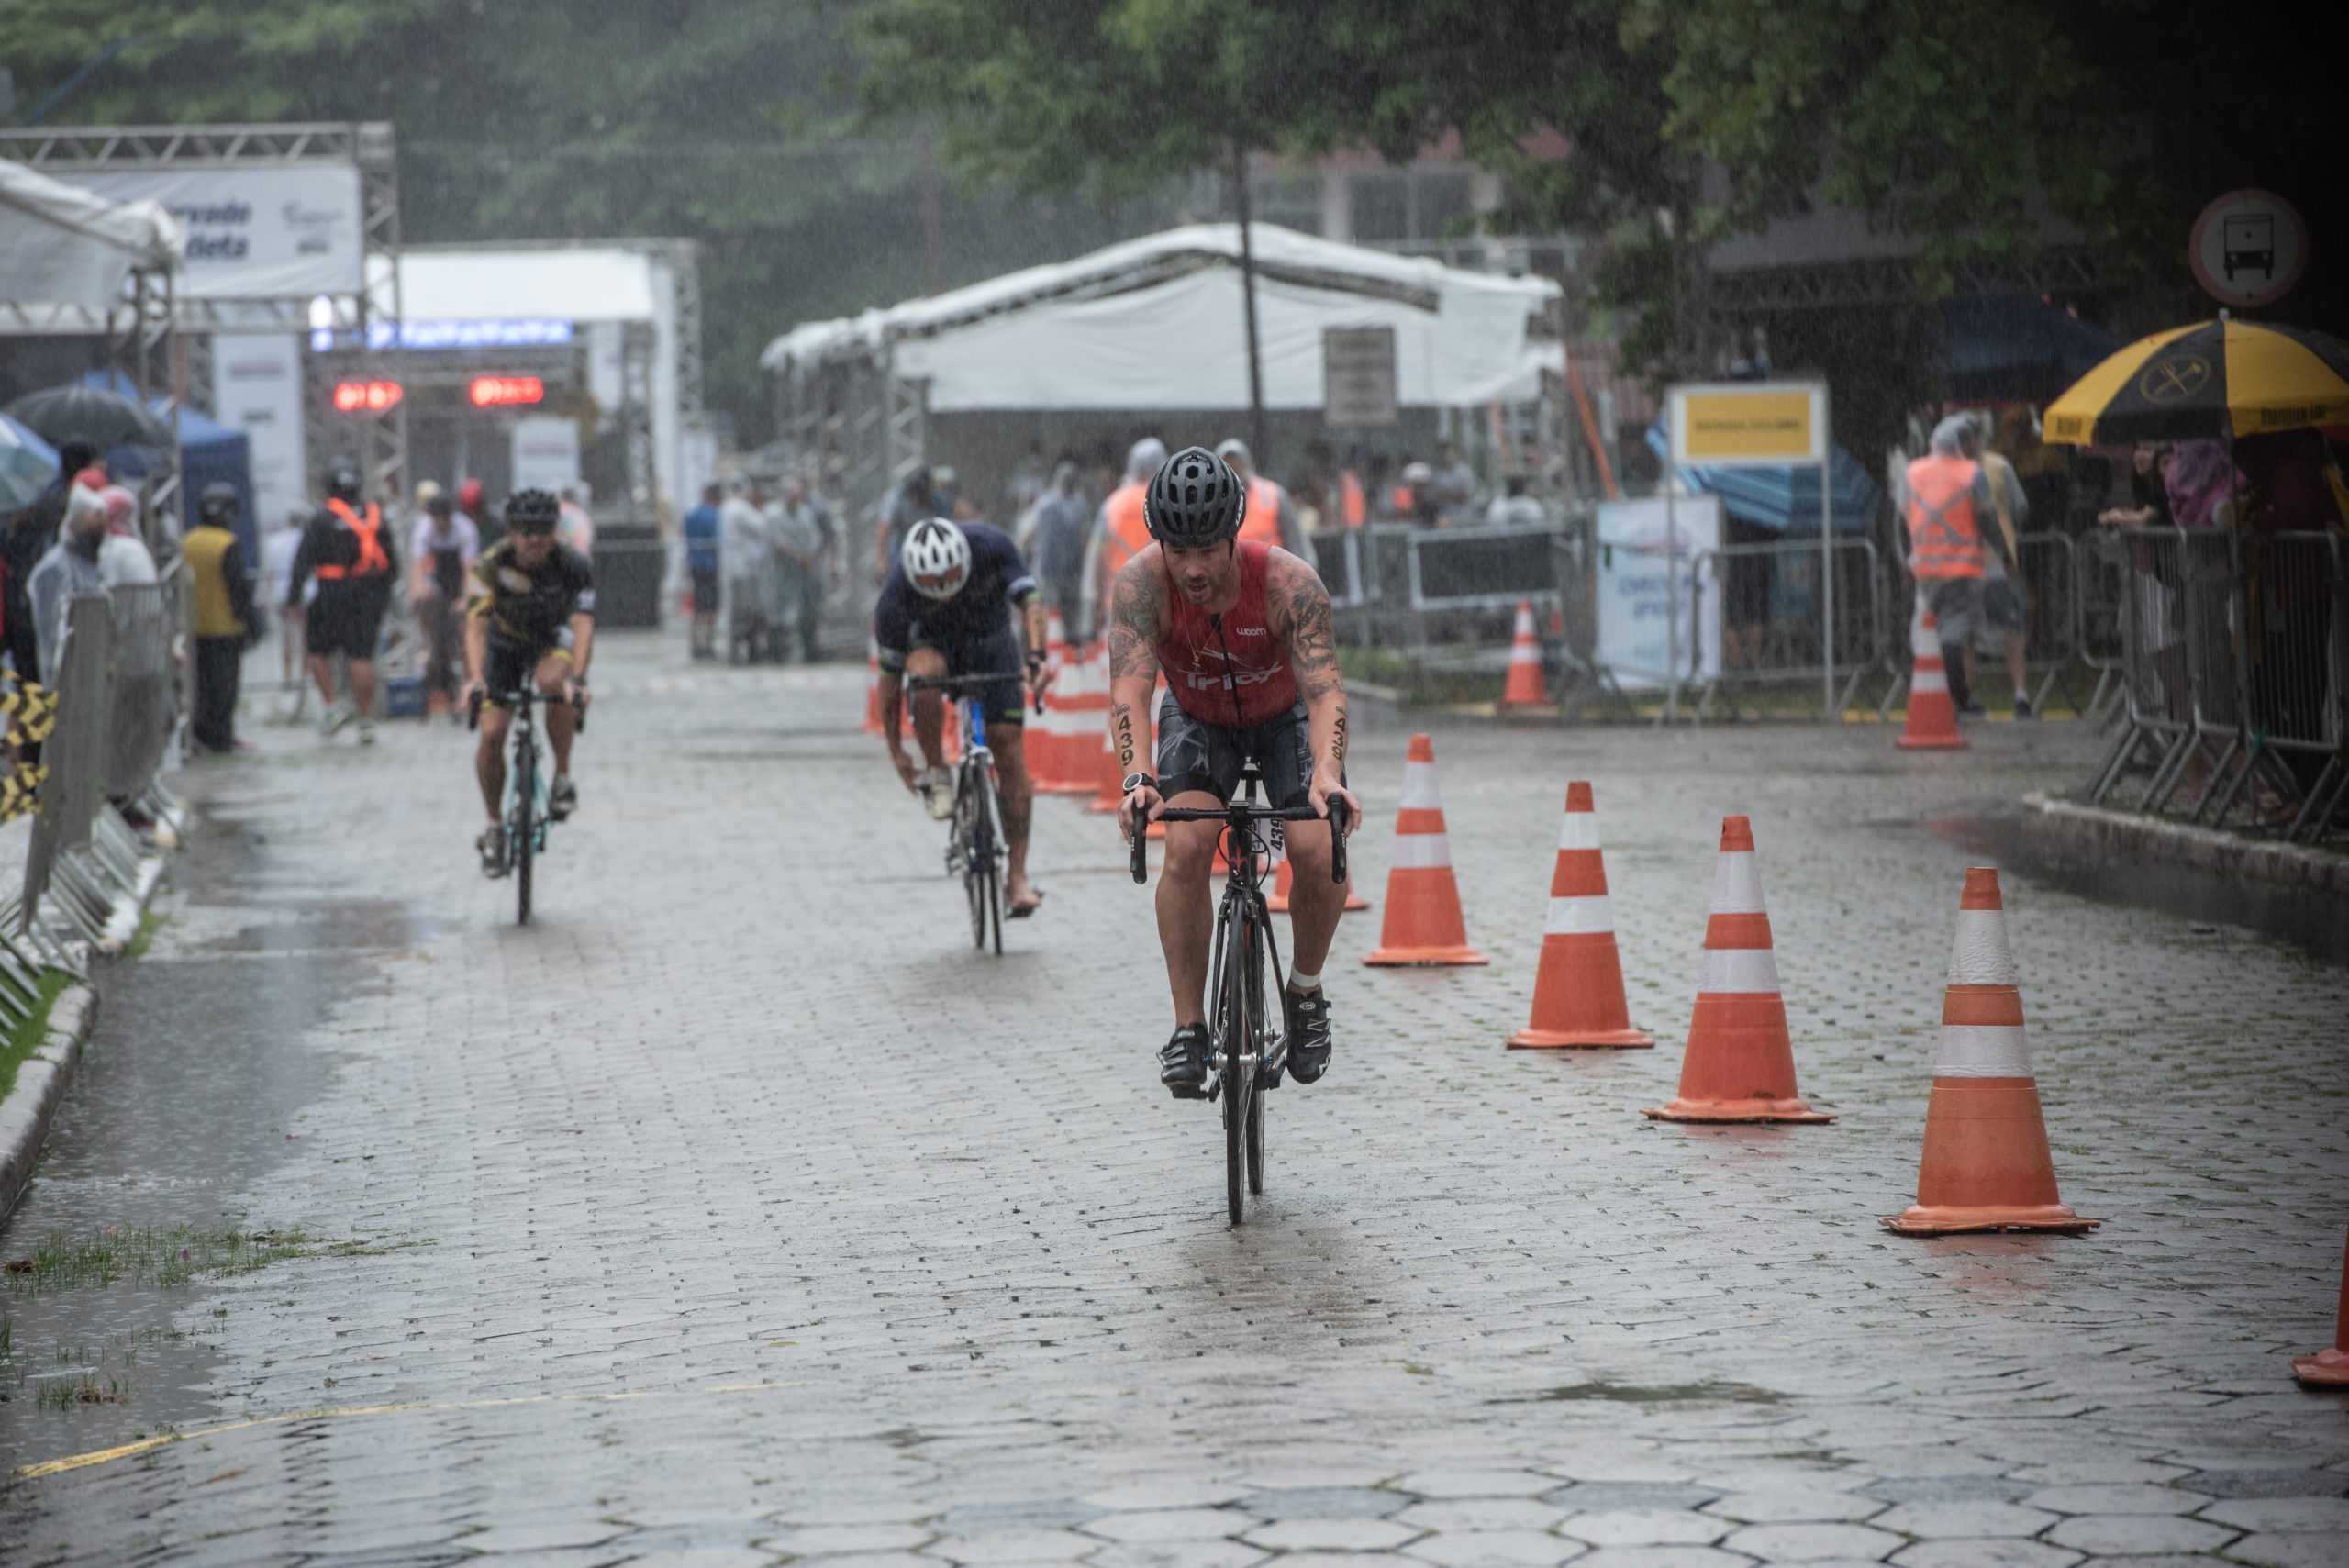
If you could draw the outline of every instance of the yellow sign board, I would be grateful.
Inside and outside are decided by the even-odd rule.
[[[1685,386],[1671,388],[1669,422],[1674,462],[1692,465],[1815,464],[1825,460],[1827,444],[1825,388],[1815,384],[1755,383]]]

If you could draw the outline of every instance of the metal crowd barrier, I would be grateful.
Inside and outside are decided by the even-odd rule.
[[[2240,810],[2242,825],[2281,831],[2288,838],[2319,837],[2334,823],[2349,793],[2349,552],[2341,535],[2323,533],[2254,534],[2171,528],[2110,530],[2093,547],[2119,608],[2118,715],[2114,738],[2091,774],[2085,793],[2091,803],[2117,802],[2199,825],[2222,825]],[[2123,781],[2140,773],[2145,780],[2132,799],[2124,796]]]
[[[176,696],[173,684],[172,624],[165,584],[159,584],[118,586],[111,590],[112,623],[107,674],[109,720],[106,734],[106,794],[121,798],[136,798],[161,774],[174,728]]]
[[[1831,633],[1828,596],[1820,593],[1821,550],[1817,539],[1709,547],[1692,553],[1690,575],[1693,584],[1717,585],[1721,600],[1720,669],[1709,677],[1702,672],[1701,624],[1692,613],[1678,630],[1690,635],[1687,651],[1674,650],[1685,684],[1699,694],[1692,716],[1701,723],[1718,699],[1737,712],[1736,690],[1805,682],[1820,684],[1828,715],[1842,713],[1871,677],[1895,681],[1900,676],[1888,635],[1881,558],[1872,539],[1838,538],[1832,544]],[[1760,616],[1746,615],[1757,588],[1766,599]],[[1842,681],[1831,699],[1823,695],[1830,679]]]

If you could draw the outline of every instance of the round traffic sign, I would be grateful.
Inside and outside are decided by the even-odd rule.
[[[2210,295],[2233,307],[2253,307],[2277,301],[2298,283],[2309,256],[2307,230],[2298,212],[2284,198],[2264,190],[2245,189],[2225,195],[2210,204],[2196,220],[2189,242],[2189,259],[2197,280]]]

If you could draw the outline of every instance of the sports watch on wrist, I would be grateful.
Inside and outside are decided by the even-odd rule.
[[[1125,776],[1122,785],[1122,794],[1130,795],[1140,788],[1147,786],[1155,789],[1158,784],[1157,778],[1151,773],[1137,772]]]

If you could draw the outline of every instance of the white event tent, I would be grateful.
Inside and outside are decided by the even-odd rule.
[[[0,161],[0,331],[64,334],[105,331],[111,313],[126,303],[126,285],[134,272],[166,272],[178,266],[187,234],[180,221],[153,200],[122,203],[108,200],[13,161]]]
[[[1121,243],[1067,262],[1030,268],[961,289],[846,318],[804,325],[770,343],[761,361],[775,376],[802,378],[853,363],[920,386],[930,415],[990,410],[1238,409],[1249,406],[1249,370],[1236,224],[1193,225]],[[1264,406],[1274,410],[1323,407],[1323,332],[1330,328],[1392,327],[1396,334],[1398,403],[1408,407],[1461,407],[1538,398],[1542,371],[1562,371],[1553,308],[1562,292],[1553,281],[1471,272],[1257,224],[1252,225]]]

